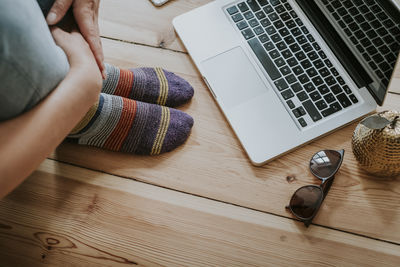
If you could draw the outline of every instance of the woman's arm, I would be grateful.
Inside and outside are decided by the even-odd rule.
[[[14,119],[0,123],[0,199],[10,192],[35,170],[40,163],[56,148],[98,99],[101,87],[101,76],[95,60],[87,44],[79,33],[67,33],[55,28],[52,32],[57,44],[63,48],[67,55],[70,63],[70,70],[65,79],[60,83],[56,89],[39,104],[31,110]]]

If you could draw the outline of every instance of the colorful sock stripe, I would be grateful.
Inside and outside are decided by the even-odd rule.
[[[157,99],[156,103],[160,105],[165,105],[168,95],[168,82],[165,75],[164,71],[160,68],[156,68],[154,69],[157,75],[160,85],[159,95]]]
[[[104,148],[115,151],[119,151],[121,149],[122,145],[128,134],[133,122],[135,118],[137,106],[135,101],[130,100],[123,97],[123,106],[120,117],[118,123],[113,131],[107,139],[104,145]]]
[[[153,104],[146,103],[112,95],[101,93],[98,104],[94,105],[78,125],[76,128],[82,129],[77,133],[67,136],[76,139],[78,144],[89,145],[116,151],[120,151],[132,153],[156,155],[173,149],[184,142],[187,138],[193,123],[193,119],[183,112],[173,109]],[[82,128],[83,123],[88,124]],[[91,111],[97,107],[95,112]]]
[[[160,154],[162,146],[164,142],[165,137],[168,130],[168,128],[170,121],[170,112],[168,108],[164,107],[162,107],[162,112],[160,125],[158,129],[156,137],[151,151],[151,155],[153,155]]]
[[[99,103],[100,102],[98,102],[93,105],[82,119],[74,128],[71,132],[70,134],[76,134],[82,131],[88,124],[92,119],[98,109]]]
[[[131,90],[132,92],[132,87],[134,79],[134,73],[129,70],[125,70],[121,69],[120,72],[120,77],[117,85],[115,89],[114,95],[125,97],[129,97]]]
[[[93,123],[95,122],[97,118],[100,114],[103,106],[104,104],[104,98],[102,94],[100,94],[98,103],[94,104],[87,114],[85,116],[78,125],[82,124],[81,125],[79,128],[81,128],[79,131],[75,131],[71,132],[70,136],[73,137],[78,137],[85,133],[88,129],[92,127]],[[94,115],[92,117],[90,110],[91,110],[97,107],[97,109]],[[86,125],[82,128],[81,127],[86,123]],[[85,122],[89,121],[88,122],[88,123]],[[74,127],[77,128],[79,127]]]
[[[103,82],[102,92],[109,94],[116,95],[145,102],[168,106],[172,107],[180,105],[188,101],[193,95],[193,89],[188,82],[176,75],[161,68],[135,68],[127,70],[118,68],[109,64],[105,64],[106,67],[107,77]]]

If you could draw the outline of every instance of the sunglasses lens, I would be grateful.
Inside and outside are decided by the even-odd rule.
[[[335,173],[339,166],[341,162],[341,155],[339,152],[332,150],[324,150],[319,152],[314,155],[310,162],[310,168],[314,175],[318,176],[316,177],[326,178],[330,177],[335,174]]]
[[[319,206],[321,202],[322,198],[322,191],[320,187],[309,185],[311,186],[305,186],[300,188],[296,191],[292,197],[289,205],[291,209],[294,214],[301,218],[306,219],[310,218],[315,213]]]

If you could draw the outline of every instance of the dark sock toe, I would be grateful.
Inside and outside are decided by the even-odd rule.
[[[165,70],[163,70],[164,73],[168,82],[169,92],[168,91],[168,96],[166,101],[166,105],[171,107],[175,107],[183,104],[187,102],[192,98],[194,94],[194,90],[193,88],[187,81],[173,73]]]
[[[189,115],[181,111],[174,109],[170,109],[170,123],[162,146],[161,153],[170,151],[181,145],[186,141],[189,136],[194,122],[193,118]]]

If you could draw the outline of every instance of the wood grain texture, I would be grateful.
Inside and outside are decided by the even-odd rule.
[[[212,1],[210,0],[184,0],[172,1],[161,7],[156,7],[148,0],[102,0],[100,6],[99,15],[100,35],[107,37],[152,46],[180,51],[186,51],[182,44],[178,39],[173,28],[172,22],[173,18],[177,16]]]
[[[400,262],[399,248],[395,245],[316,226],[306,229],[291,220],[145,184],[60,163],[47,159],[33,175],[16,190],[0,202],[0,266],[133,266],[181,265],[200,266],[360,266],[398,266]]]
[[[148,66],[159,65],[177,73],[189,81],[195,87],[195,96],[192,101],[181,109],[187,112],[194,117],[195,123],[192,133],[187,143],[173,152],[154,157],[130,155],[66,143],[60,146],[52,157],[58,160],[72,163],[89,168],[162,186],[271,213],[291,217],[284,208],[293,192],[302,185],[319,183],[308,171],[309,158],[320,149],[345,149],[346,153],[343,165],[314,223],[393,242],[400,243],[400,186],[399,181],[400,177],[389,179],[371,177],[360,169],[351,151],[350,139],[356,124],[353,124],[309,144],[262,167],[255,167],[251,165],[233,133],[186,54],[137,45],[129,44],[103,39],[105,52],[108,61],[119,66]],[[383,109],[399,108],[400,95],[390,94]]]

